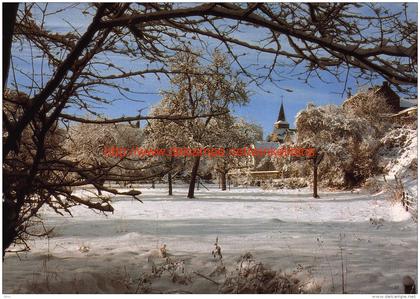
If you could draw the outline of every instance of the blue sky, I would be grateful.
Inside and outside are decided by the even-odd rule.
[[[283,100],[287,119],[293,128],[296,114],[310,102],[320,105],[331,104],[339,104],[343,102],[346,93],[342,96],[344,84],[338,83],[327,74],[323,74],[323,79],[332,83],[325,83],[317,79],[312,79],[309,85],[297,79],[297,73],[304,70],[298,67],[293,73],[284,73],[288,78],[278,83],[280,88],[267,81],[259,88],[252,83],[248,87],[251,94],[248,106],[234,108],[234,114],[243,118],[248,121],[253,121],[263,126],[265,136],[271,132],[273,124],[276,120],[282,99]],[[134,90],[143,94],[135,96],[144,102],[139,103],[122,100],[101,109],[102,113],[110,117],[117,117],[123,115],[136,115],[138,109],[148,108],[160,100],[159,90],[167,89],[170,83],[164,76],[160,81],[153,76],[147,76],[138,84],[123,81]],[[63,13],[47,18],[46,25],[50,31],[60,32],[66,31],[69,27],[69,22],[83,32],[90,20],[89,16],[82,15],[77,8],[67,8]],[[244,48],[234,46],[236,53],[247,53],[246,57],[241,60],[251,70],[258,72],[257,67],[269,63],[273,59],[267,54],[258,55]],[[28,47],[21,48],[16,43],[14,54],[14,63],[30,74],[32,66],[29,62],[30,52]],[[256,29],[240,32],[235,35],[249,41],[257,40],[261,32]],[[126,57],[115,57],[114,63],[122,65],[128,68],[134,62]],[[363,86],[358,85],[355,80],[350,79],[347,85],[354,92]],[[56,3],[48,5],[51,10],[69,5],[65,3]],[[208,40],[209,48],[217,47],[219,42]],[[22,74],[15,74],[19,82],[27,81]],[[412,13],[417,17],[417,5],[413,4]],[[121,98],[119,95],[110,93],[108,97]],[[35,62],[35,69],[40,68],[40,62]],[[287,92],[281,88],[292,90],[292,92]],[[9,82],[11,82],[12,75],[9,75]],[[381,79],[376,82],[381,84]]]

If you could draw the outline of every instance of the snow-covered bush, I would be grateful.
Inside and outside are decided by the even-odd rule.
[[[397,202],[408,199],[413,202],[412,206],[416,206],[417,198],[417,170],[418,166],[417,147],[417,130],[410,128],[410,126],[396,127],[388,131],[380,140],[380,147],[377,154],[378,167],[383,177],[375,177],[368,180],[364,185],[365,188],[372,191],[384,190],[388,194],[390,199]],[[418,213],[412,211],[414,216]]]
[[[389,127],[390,123],[384,121],[383,116],[385,114],[394,112],[393,108],[387,102],[386,98],[377,93],[373,90],[367,90],[369,91],[360,92],[345,101],[342,106],[345,112],[351,115],[360,117],[364,119],[368,120],[369,123],[375,123],[375,128],[378,127],[383,130],[387,127]]]
[[[379,165],[382,169],[383,173],[390,175],[392,177],[397,176],[401,178],[408,177],[406,176],[416,177],[418,160],[417,153],[417,130],[401,127],[403,128],[395,128],[391,130],[380,140],[381,146],[380,150],[378,151],[379,159]]]
[[[307,160],[295,159],[292,157],[278,157],[272,156],[274,157],[270,157],[274,165],[276,170],[280,171],[282,178],[307,178],[311,176],[312,170],[312,165],[311,161]]]
[[[263,183],[262,186],[263,189],[270,189],[274,188],[285,189],[295,189],[307,187],[308,185],[307,179],[306,179],[302,177],[288,177],[290,178],[276,179],[275,179],[270,182]]]
[[[325,154],[323,160],[319,166],[318,174],[321,185],[333,187],[351,187],[361,185],[366,179],[378,174],[386,174],[390,171],[399,175],[403,172],[400,168],[417,170],[417,156],[414,152],[416,141],[416,131],[407,127],[398,127],[383,115],[392,112],[392,108],[385,98],[372,90],[365,92],[361,92],[345,101],[342,106],[330,105],[318,107],[311,105],[299,113],[296,119],[297,141],[293,146],[308,147],[314,147]],[[274,158],[276,168],[288,177],[305,177],[309,179],[312,172],[312,163],[282,158]],[[391,162],[400,157],[400,162]]]
[[[378,172],[376,157],[376,153],[380,145],[379,137],[383,132],[383,126],[378,126],[369,119],[363,117],[340,106],[330,105],[319,107],[311,105],[297,115],[296,125],[298,134],[297,139],[297,146],[304,147],[314,147],[325,154],[322,162],[319,166],[318,174],[321,184],[333,187],[352,187],[363,183],[365,179]],[[295,168],[304,168],[299,171],[301,175],[308,175],[312,173],[312,163],[299,161],[292,163]],[[281,166],[281,161],[278,161],[277,167]]]
[[[375,177],[370,177],[372,178],[368,178],[365,182],[363,188],[373,194],[378,192],[382,190],[384,185],[384,182]]]

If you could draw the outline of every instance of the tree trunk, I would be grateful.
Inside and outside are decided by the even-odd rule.
[[[171,196],[173,195],[172,188],[172,176],[171,172],[168,172],[168,195]]]
[[[98,185],[101,187],[103,187],[105,183],[105,180],[104,179],[100,179],[98,182]],[[98,195],[100,195],[101,197],[102,193],[101,189],[97,187]]]
[[[222,191],[226,191],[227,187],[226,180],[226,174],[225,172],[221,172],[221,178],[220,176],[221,182],[221,187],[222,185],[221,189]]]
[[[171,196],[173,195],[172,178],[172,174],[174,158],[172,155],[171,157],[168,164],[168,170],[169,168],[168,175],[168,195]]]
[[[3,91],[6,87],[7,79],[9,70],[11,54],[12,39],[14,31],[14,27],[19,3],[3,3]]]
[[[316,159],[314,159],[313,162],[313,197],[315,198],[319,198],[318,194],[317,193],[317,171],[318,165],[316,161]]]
[[[191,173],[191,177],[190,181],[188,194],[187,197],[190,198],[194,198],[194,192],[196,180],[197,175],[200,161],[200,156],[198,156],[194,158],[194,164]]]
[[[10,65],[12,41],[19,3],[3,3],[3,39],[2,37],[3,45],[3,93],[6,88],[7,81]],[[3,227],[2,234],[3,232],[2,240],[3,246],[2,250],[3,262],[4,260],[5,252],[7,249],[14,241],[17,236],[17,222],[20,209],[18,205],[11,200],[5,198],[2,203],[3,211],[3,219],[2,223]],[[4,179],[3,181],[3,189],[4,187]]]
[[[3,39],[2,37],[3,45],[3,91],[5,90],[10,66],[11,52],[14,30],[19,3],[3,3],[3,24]],[[13,201],[6,198],[3,202],[2,206],[3,208],[3,235],[2,239],[3,245],[3,259],[6,250],[14,241],[17,235],[17,224],[16,224],[20,210],[19,206],[14,203]]]
[[[324,153],[322,152],[320,153],[319,154],[317,150],[315,157],[313,159],[313,176],[314,174],[313,181],[313,197],[315,198],[319,198],[319,196],[317,192],[317,174],[318,166],[323,159],[324,155]]]
[[[6,199],[3,203],[3,241],[3,260],[7,249],[14,241],[17,236],[17,227],[16,222],[17,224],[19,210],[14,202]]]

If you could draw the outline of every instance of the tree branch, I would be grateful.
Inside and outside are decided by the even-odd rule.
[[[229,110],[226,111],[215,113],[204,114],[192,116],[178,115],[161,115],[143,116],[123,117],[111,119],[105,119],[91,120],[80,117],[70,115],[61,113],[60,116],[65,119],[82,123],[101,124],[110,124],[128,122],[132,121],[147,120],[188,120],[192,119],[201,118],[213,117],[223,115],[229,113]]]

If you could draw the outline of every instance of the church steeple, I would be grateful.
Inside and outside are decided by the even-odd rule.
[[[277,122],[278,121],[286,121],[284,109],[283,105],[283,101],[282,101],[280,109],[278,116]]]
[[[287,133],[289,130],[289,124],[286,120],[284,107],[283,102],[283,97],[280,108],[280,109],[277,120],[274,124],[273,131],[271,135],[269,136],[268,140],[272,142],[276,142],[283,143]]]

